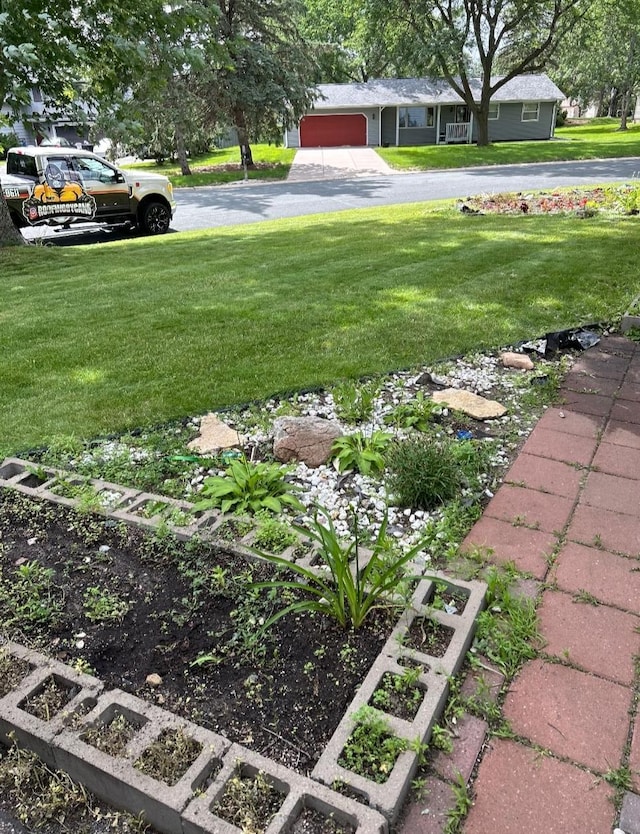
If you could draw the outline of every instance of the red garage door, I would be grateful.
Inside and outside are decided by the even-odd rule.
[[[300,147],[319,147],[362,146],[366,145],[366,117],[360,113],[351,115],[345,115],[305,116],[300,122]]]

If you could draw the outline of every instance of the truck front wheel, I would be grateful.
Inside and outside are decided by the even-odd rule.
[[[146,234],[154,235],[163,234],[168,231],[171,219],[171,211],[167,205],[158,201],[150,201],[141,208],[139,224],[142,231]]]

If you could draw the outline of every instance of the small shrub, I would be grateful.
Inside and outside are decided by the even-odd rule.
[[[458,455],[453,449],[453,442],[415,437],[393,443],[386,452],[387,486],[395,502],[402,507],[428,510],[455,497],[463,482],[463,474]]]
[[[20,566],[10,575],[4,576],[0,569],[0,620],[5,628],[18,628],[27,633],[43,628],[51,627],[62,614],[62,590],[54,583],[55,573],[53,569],[43,567],[33,560]]]

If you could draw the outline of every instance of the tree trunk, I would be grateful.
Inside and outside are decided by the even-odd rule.
[[[184,133],[181,126],[176,126],[175,134],[176,142],[176,150],[178,162],[180,166],[182,175],[189,176],[192,174],[188,161],[186,148],[185,144]]]
[[[628,129],[627,122],[627,114],[630,97],[629,91],[626,88],[623,94],[622,94],[620,102],[621,114],[621,121],[619,126],[618,131],[625,131]]]
[[[240,151],[241,164],[250,167],[254,166],[248,132],[246,127],[246,123],[244,115],[241,111],[236,111],[235,116],[235,127],[237,132]]]
[[[0,187],[0,247],[9,246],[24,245],[25,241],[20,232],[15,226],[12,220],[4,197]]]
[[[476,120],[477,140],[477,147],[490,145],[488,121],[488,111],[478,112],[474,114]]]

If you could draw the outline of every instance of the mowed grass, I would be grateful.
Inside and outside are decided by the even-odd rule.
[[[486,147],[479,147],[475,145],[448,145],[413,147],[385,148],[375,149],[393,168],[423,170],[468,167],[482,165],[519,164],[541,162],[582,160],[640,156],[640,125],[630,124],[628,131],[619,131],[620,120],[610,119],[596,119],[589,123],[556,129],[556,139],[551,141],[497,142]]]
[[[244,170],[241,165],[240,151],[238,145],[229,148],[213,150],[189,159],[191,175],[183,176],[178,162],[170,161],[159,164],[151,160],[126,164],[125,168],[138,169],[162,174],[169,177],[176,188],[224,184],[244,179]],[[253,180],[279,180],[286,179],[297,150],[263,144],[252,145],[252,155],[256,167],[247,169],[247,178]],[[230,165],[232,170],[225,170]],[[212,168],[217,170],[201,170]]]
[[[350,212],[76,248],[29,247],[0,250],[0,455],[23,453],[60,435],[90,437],[219,409],[278,393],[331,384],[340,379],[412,366],[456,354],[507,344],[552,330],[618,316],[639,290],[637,263],[638,219],[598,217],[588,220],[556,216],[465,216],[448,207],[422,204]]]

